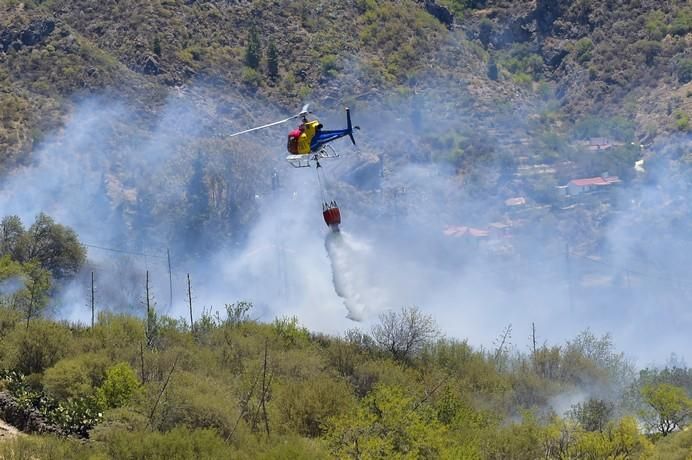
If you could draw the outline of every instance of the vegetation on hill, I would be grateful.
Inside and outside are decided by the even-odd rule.
[[[277,318],[271,325],[251,321],[251,304],[228,304],[226,317],[201,316],[191,331],[189,323],[162,316],[147,321],[103,312],[93,328],[37,319],[27,330],[16,311],[3,306],[0,334],[4,344],[0,358],[4,390],[23,408],[38,410],[55,431],[89,438],[88,442],[34,436],[0,444],[4,458],[50,455],[71,458],[171,458],[216,458],[230,455],[239,458],[389,458],[396,456],[415,458],[542,458],[627,456],[631,458],[683,458],[690,431],[679,431],[689,420],[692,371],[677,362],[662,370],[646,369],[638,377],[607,336],[597,337],[587,331],[562,345],[542,345],[525,354],[509,346],[507,333],[493,350],[475,349],[465,342],[435,337],[434,321],[415,307],[384,315],[371,333],[352,329],[342,338],[309,333],[293,318]],[[643,432],[635,416],[653,422]]]
[[[664,369],[645,369],[637,374],[622,353],[617,353],[609,336],[599,337],[587,330],[561,345],[537,344],[535,333],[526,353],[511,345],[511,324],[502,332],[492,349],[477,349],[465,342],[442,336],[433,318],[414,306],[384,313],[369,332],[353,328],[340,337],[311,333],[293,317],[281,317],[268,324],[253,320],[252,303],[225,304],[225,315],[204,313],[194,322],[158,315],[146,297],[147,314],[141,318],[102,311],[92,327],[43,319],[41,310],[47,300],[52,276],[58,279],[71,276],[85,256],[73,232],[42,214],[27,231],[15,216],[2,220],[0,277],[0,416],[30,433],[44,433],[0,442],[2,458],[335,458],[595,458],[625,456],[629,458],[685,458],[692,407],[692,370],[674,359]]]
[[[288,107],[296,107],[308,97],[329,97],[333,103],[359,94],[425,87],[432,76],[469,82],[480,103],[492,102],[494,92],[526,87],[530,91],[555,91],[561,103],[560,114],[571,121],[596,113],[618,114],[636,121],[639,132],[685,130],[684,114],[689,118],[689,103],[671,95],[658,102],[657,115],[647,118],[643,112],[652,101],[648,96],[652,87],[673,90],[689,82],[690,66],[689,42],[691,9],[687,2],[638,1],[612,5],[594,1],[564,2],[448,1],[445,15],[433,2],[364,0],[338,6],[330,2],[294,2],[279,6],[269,2],[226,3],[181,1],[97,3],[81,1],[21,2],[1,1],[0,79],[3,113],[0,149],[15,158],[49,130],[59,126],[73,94],[111,89],[149,107],[165,88],[211,79],[275,100]],[[488,80],[486,64],[491,56],[499,75]]]
[[[507,214],[500,206],[509,196],[559,210],[559,217],[540,214],[540,225],[552,229],[544,244],[608,250],[609,201],[600,197],[589,211],[560,200],[556,187],[572,179],[610,173],[630,185],[638,180],[633,164],[641,158],[685,185],[691,163],[684,139],[672,147],[642,151],[658,137],[692,130],[692,8],[687,1],[622,0],[618,1],[403,0],[218,2],[181,0],[98,2],[84,0],[0,1],[0,176],[32,163],[34,152],[67,123],[82,98],[98,95],[131,107],[126,120],[109,118],[98,143],[58,146],[81,161],[96,147],[106,160],[96,165],[105,206],[116,210],[113,222],[140,244],[146,233],[179,245],[187,256],[204,256],[213,250],[211,235],[240,239],[257,212],[258,187],[271,161],[251,153],[265,149],[255,139],[241,145],[218,138],[239,120],[253,122],[275,109],[256,108],[256,101],[288,109],[313,99],[327,108],[346,103],[371,111],[369,120],[383,131],[361,145],[390,169],[409,162],[448,165],[468,196],[498,201],[483,217]],[[440,336],[433,320],[415,307],[385,314],[371,331],[351,330],[343,338],[310,333],[294,318],[277,318],[271,325],[252,320],[250,303],[228,304],[225,316],[202,315],[195,324],[151,312],[137,317],[102,312],[93,327],[46,320],[43,314],[57,285],[71,279],[85,263],[85,251],[74,232],[42,214],[28,229],[17,217],[5,217],[0,227],[0,414],[28,430],[58,435],[22,437],[0,444],[2,458],[686,458],[691,447],[692,371],[682,362],[636,372],[608,338],[586,332],[562,344],[531,344],[527,353],[508,346],[509,327],[490,350]],[[182,95],[205,115],[210,126],[184,126],[192,132],[165,145],[170,160],[157,165],[157,176],[126,157],[148,143],[170,96]],[[669,202],[679,207],[672,221],[653,222],[663,229],[686,228],[684,191],[672,190]],[[662,271],[670,267],[668,252],[640,251]],[[591,149],[593,138],[604,138],[608,149]],[[356,203],[367,192],[348,189]],[[654,181],[658,170],[638,179]],[[168,185],[174,197],[159,194]]]

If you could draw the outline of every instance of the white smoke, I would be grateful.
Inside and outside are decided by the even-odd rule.
[[[348,312],[347,318],[356,321],[363,321],[367,313],[368,303],[372,303],[377,297],[372,295],[368,300],[368,294],[371,294],[372,287],[363,276],[367,271],[367,265],[360,265],[369,254],[369,248],[366,244],[358,242],[349,234],[342,232],[329,232],[325,238],[325,246],[331,263],[333,283],[336,294],[341,297]]]
[[[110,308],[143,314],[144,272],[150,271],[151,289],[160,310],[176,317],[188,317],[187,274],[191,275],[195,317],[204,309],[223,310],[223,304],[244,300],[255,303],[254,316],[266,322],[283,315],[296,315],[308,329],[337,334],[352,326],[343,314],[368,326],[384,310],[414,305],[435,318],[447,335],[485,346],[510,322],[516,337],[528,339],[534,322],[541,342],[559,343],[589,327],[597,334],[612,333],[616,345],[643,360],[664,359],[670,352],[690,350],[690,312],[682,307],[691,295],[683,284],[672,289],[670,279],[661,279],[660,268],[645,264],[630,275],[633,290],[609,283],[594,287],[580,280],[596,271],[592,261],[572,258],[568,264],[558,227],[575,223],[534,205],[515,218],[511,239],[491,241],[445,236],[445,225],[483,227],[512,218],[502,204],[511,193],[521,193],[512,179],[499,181],[497,171],[492,175],[506,191],[477,192],[477,186],[466,186],[468,178],[428,160],[415,142],[405,110],[393,115],[377,110],[352,114],[363,129],[356,138],[364,155],[358,154],[346,139],[333,143],[343,157],[322,163],[329,185],[326,199],[339,201],[343,220],[341,235],[332,234],[322,221],[320,194],[314,168],[293,169],[284,162],[284,128],[231,141],[227,155],[201,155],[211,198],[219,204],[212,219],[189,233],[184,243],[205,243],[212,251],[196,259],[172,241],[194,213],[184,208],[191,161],[203,148],[191,136],[212,137],[207,116],[200,107],[184,99],[171,99],[156,118],[132,131],[133,110],[98,99],[78,103],[66,126],[33,154],[34,162],[0,181],[0,215],[18,214],[28,226],[42,210],[77,231],[82,241],[89,244],[89,268],[64,292],[62,317],[90,321],[90,271],[95,271],[97,309]],[[654,206],[651,219],[618,219],[603,230],[617,253],[616,266],[632,266],[633,255],[642,245],[623,244],[625,236],[634,236],[653,253],[668,254],[666,273],[682,273],[687,246],[680,244],[684,231],[672,232],[670,227],[690,222],[689,215],[674,216],[677,206]],[[363,172],[370,187],[350,173],[377,154],[384,155],[385,178]],[[671,239],[654,239],[650,223],[668,217]],[[429,110],[422,106],[420,116],[432,130],[439,119],[433,99]],[[165,249],[171,244],[172,309],[168,310],[169,278]],[[341,126],[336,111],[326,110],[325,126]],[[270,191],[272,167],[280,173],[281,188]],[[233,231],[220,232],[208,223],[234,222]],[[243,128],[275,119],[271,113],[265,118],[243,121]],[[244,220],[238,218],[238,204],[256,211]],[[615,203],[629,215],[637,215],[642,209]],[[244,188],[231,188],[241,175],[249,177]],[[623,197],[649,196],[623,187]],[[681,202],[689,201],[689,190],[675,191]],[[666,190],[670,181],[660,180],[652,188]],[[511,246],[511,252],[499,250],[490,243]],[[660,315],[662,295],[666,296],[665,316]],[[127,252],[104,251],[95,246],[109,247]],[[232,184],[227,188],[212,188],[219,183]],[[244,154],[249,162],[236,162]]]
[[[19,291],[23,289],[25,284],[21,277],[12,277],[7,279],[0,281],[0,296],[11,296],[15,294]]]

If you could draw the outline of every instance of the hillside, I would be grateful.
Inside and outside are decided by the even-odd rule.
[[[352,1],[216,0],[0,0],[0,416],[31,435],[0,442],[1,458],[686,458],[690,448],[691,371],[684,361],[689,350],[692,234],[692,4],[682,0],[356,0]],[[292,168],[286,161],[286,134],[298,120],[231,139],[228,134],[288,117],[307,101],[326,129],[343,128],[345,105],[361,130],[332,144],[340,157],[323,160],[320,168]],[[325,202],[338,203],[343,217],[341,233],[326,229],[321,214]]]
[[[632,279],[639,289],[669,292],[657,281],[689,269],[674,256],[689,246],[684,232],[691,228],[685,180],[689,173],[689,9],[688,2],[551,2],[474,1],[419,2],[359,1],[351,3],[199,2],[1,2],[0,33],[1,158],[4,177],[0,194],[3,216],[15,214],[28,223],[43,211],[75,229],[85,243],[142,254],[172,252],[180,267],[208,270],[207,258],[223,253],[222,266],[261,243],[252,241],[279,209],[276,225],[290,225],[298,235],[315,229],[303,211],[313,205],[315,181],[283,164],[285,127],[226,140],[227,133],[282,118],[308,100],[327,127],[342,125],[341,107],[348,104],[361,127],[356,150],[340,143],[341,159],[328,165],[328,191],[366,236],[388,240],[393,226],[414,242],[424,235],[459,270],[476,263],[493,273],[504,273],[521,264],[529,287],[547,260],[575,297],[600,298],[589,280],[600,279],[620,299]],[[614,187],[577,188],[569,182],[604,183],[600,176],[616,176]],[[655,234],[664,234],[671,242],[655,249],[642,244]],[[110,260],[91,261],[99,267],[117,264]],[[297,279],[314,276],[296,268]],[[432,257],[425,267],[440,263]]]
[[[448,27],[430,14],[433,2],[359,2],[336,5],[326,2],[276,4],[271,2],[236,3],[167,1],[161,2],[19,2],[3,1],[2,78],[5,111],[2,138],[5,151],[27,153],[36,137],[56,127],[75,94],[109,89],[130,97],[150,108],[167,88],[211,79],[275,101],[287,108],[296,107],[309,96],[330,105],[347,102],[351,96],[381,97],[394,88],[422,90],[438,79],[464,81],[474,103],[490,107],[495,103],[528,99],[534,91],[554,93],[560,104],[559,115],[570,122],[596,113],[619,115],[635,121],[638,133],[670,132],[676,128],[675,113],[689,114],[688,96],[676,90],[690,81],[690,10],[685,1],[673,2],[657,8],[658,2],[619,3],[610,8],[599,2],[473,2],[465,8],[462,1],[446,3],[456,15]],[[253,32],[259,38],[256,69],[246,65],[247,52]],[[487,78],[487,57],[492,56],[499,67],[498,84]],[[275,71],[269,76],[267,57],[270,46],[274,51]]]
[[[437,337],[435,320],[412,308],[382,316],[371,332],[352,329],[342,338],[310,333],[293,318],[278,318],[269,325],[251,320],[253,305],[241,303],[227,306],[226,320],[204,315],[192,325],[163,316],[152,316],[146,321],[122,315],[101,314],[93,328],[34,320],[28,329],[11,310],[0,308],[3,343],[0,365],[16,371],[0,373],[0,414],[32,432],[70,434],[62,438],[46,435],[0,440],[2,458],[296,458],[508,458],[591,458],[625,454],[630,458],[684,459],[689,452],[690,433],[658,425],[658,413],[668,423],[684,425],[677,417],[692,403],[689,397],[692,373],[675,362],[664,369],[644,369],[636,376],[628,362],[615,350],[608,336],[598,337],[587,331],[562,344],[536,346],[530,353],[517,351],[510,343],[511,331],[504,331],[495,349],[479,350],[462,341]],[[652,435],[642,435],[633,416],[639,409]]]

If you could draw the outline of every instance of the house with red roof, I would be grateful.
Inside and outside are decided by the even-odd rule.
[[[457,237],[484,238],[488,237],[489,233],[488,230],[475,228],[466,226],[447,226],[443,231],[443,235],[450,237]]]
[[[567,185],[567,190],[568,194],[574,196],[586,192],[606,188],[622,181],[616,176],[611,176],[605,175],[591,178],[573,179]]]

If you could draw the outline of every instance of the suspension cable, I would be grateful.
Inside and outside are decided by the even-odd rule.
[[[316,170],[318,183],[320,190],[320,191],[322,198],[323,203],[326,203],[325,188],[322,181],[320,174],[321,165],[319,164],[319,160],[316,160],[316,165],[317,163]]]

